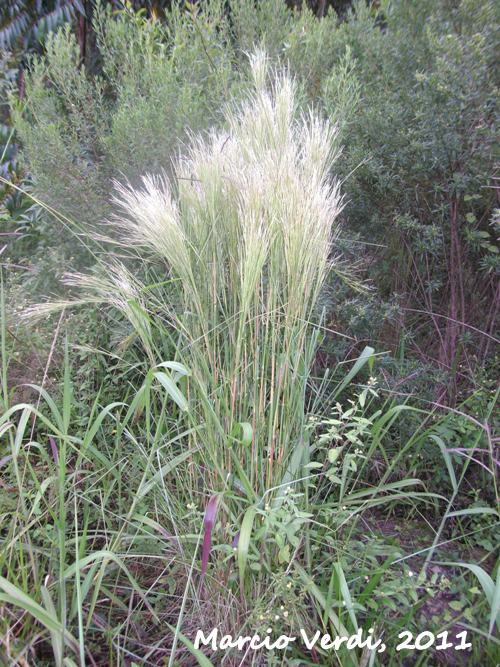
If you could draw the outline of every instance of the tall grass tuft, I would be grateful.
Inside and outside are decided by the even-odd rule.
[[[175,165],[175,183],[163,177],[145,175],[141,189],[118,184],[116,200],[122,212],[117,223],[129,244],[143,246],[164,261],[173,283],[173,302],[179,304],[174,318],[183,339],[180,344],[182,361],[192,370],[191,382],[205,429],[203,450],[211,469],[223,479],[234,472],[248,493],[260,494],[280,483],[303,434],[306,387],[315,347],[310,325],[318,319],[317,302],[331,261],[332,245],[337,233],[336,220],[342,206],[339,183],[328,175],[335,158],[336,130],[313,113],[298,117],[294,79],[286,75],[274,75],[270,86],[267,58],[259,52],[251,58],[254,90],[242,107],[227,112],[225,130],[194,138],[190,147]]]

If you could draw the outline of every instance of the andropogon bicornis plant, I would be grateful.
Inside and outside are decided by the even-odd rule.
[[[317,303],[331,260],[337,217],[342,207],[339,183],[328,174],[336,156],[336,129],[313,113],[298,116],[294,79],[287,75],[273,75],[274,82],[268,86],[269,68],[265,55],[258,53],[251,57],[254,90],[240,109],[227,111],[225,129],[194,138],[186,153],[177,160],[172,182],[164,175],[145,175],[141,189],[118,183],[115,201],[122,212],[115,221],[120,237],[148,260],[159,261],[169,275],[168,298],[164,291],[152,290],[132,309],[128,300],[116,299],[113,291],[124,292],[118,283],[114,289],[113,276],[124,275],[123,267],[107,275],[111,304],[129,303],[123,311],[137,331],[140,315],[173,324],[181,339],[177,343],[179,359],[191,371],[189,412],[203,428],[196,437],[202,439],[201,454],[208,488],[222,490],[229,478],[253,500],[289,481],[298,467],[305,424],[306,389],[317,340],[312,326],[320,317]],[[153,351],[154,343],[145,342],[150,326],[139,326],[140,339]],[[89,287],[89,278],[71,276],[68,281]]]

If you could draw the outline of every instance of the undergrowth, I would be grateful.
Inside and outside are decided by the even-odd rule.
[[[55,338],[70,335],[65,311],[96,303],[124,330],[117,346],[107,351],[108,376],[97,382],[95,398],[82,387],[77,349],[66,339],[59,364],[61,375],[48,392],[43,383],[30,386],[35,399],[10,405],[7,327],[2,330],[3,386],[2,516],[6,519],[0,552],[3,652],[5,661],[17,664],[318,664],[346,665],[427,663],[428,651],[397,651],[404,630],[437,644],[432,658],[443,664],[460,664],[461,644],[467,658],[493,665],[498,645],[492,634],[498,618],[498,575],[492,547],[498,536],[496,468],[493,411],[498,392],[489,394],[470,415],[470,403],[443,414],[435,404],[424,409],[409,399],[401,401],[377,378],[377,355],[371,346],[340,367],[314,375],[315,358],[326,327],[319,299],[328,271],[335,271],[336,218],[342,206],[338,183],[329,174],[335,151],[335,132],[313,112],[301,117],[295,105],[295,84],[288,75],[269,75],[266,58],[260,53],[252,58],[253,90],[242,105],[226,112],[225,129],[195,139],[173,167],[170,176],[145,176],[142,185],[116,184],[116,213],[93,272],[67,274],[64,281],[78,291],[73,298],[33,306],[26,314],[40,318],[61,310]],[[193,645],[200,630],[207,638],[215,627],[222,636],[324,634],[346,637],[370,630],[386,644],[384,653],[342,644],[334,649],[297,643],[281,649],[240,652],[235,648],[218,653]]]

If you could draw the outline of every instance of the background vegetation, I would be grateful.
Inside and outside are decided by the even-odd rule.
[[[278,0],[208,0],[202,3],[7,2],[0,11],[2,114],[1,178],[2,408],[0,422],[0,661],[15,665],[209,664],[191,645],[196,629],[217,627],[234,635],[267,632],[293,634],[301,627],[341,634],[372,627],[387,640],[387,653],[300,651],[208,656],[213,664],[496,665],[499,659],[495,631],[499,610],[496,402],[498,393],[499,223],[496,175],[498,5],[491,0],[384,0],[380,2],[288,4]],[[472,648],[395,652],[401,630],[456,634],[466,630]]]

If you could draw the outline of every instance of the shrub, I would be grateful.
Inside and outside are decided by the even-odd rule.
[[[214,0],[202,8],[188,11],[171,10],[168,24],[146,19],[128,9],[112,15],[110,8],[98,5],[95,12],[94,27],[101,66],[99,75],[95,76],[80,64],[79,46],[69,27],[49,36],[44,57],[32,59],[29,74],[26,78],[26,112],[16,109],[14,115],[18,132],[24,146],[23,155],[34,181],[37,195],[42,201],[77,223],[96,227],[109,213],[111,179],[120,175],[135,181],[147,168],[151,171],[167,168],[178,146],[188,135],[188,131],[208,127],[218,119],[231,82],[232,59],[222,1]]]
[[[486,1],[478,3],[460,3],[394,2],[381,4],[381,11],[373,15],[357,6],[357,16],[351,19],[345,33],[355,61],[355,70],[363,93],[346,139],[346,163],[353,174],[345,184],[350,203],[347,210],[352,227],[388,246],[384,253],[378,252],[380,270],[372,272],[382,296],[403,295],[403,305],[426,313],[403,312],[404,327],[420,331],[412,350],[424,360],[434,359],[453,378],[448,386],[450,400],[465,376],[457,371],[459,363],[476,352],[479,360],[486,351],[488,338],[473,334],[473,345],[467,344],[468,324],[490,331],[493,310],[486,316],[491,299],[498,306],[492,274],[498,270],[498,249],[490,223],[494,202],[493,179],[496,105],[498,86],[494,65],[494,27],[497,21],[494,3]],[[383,20],[383,31],[377,27]]]

